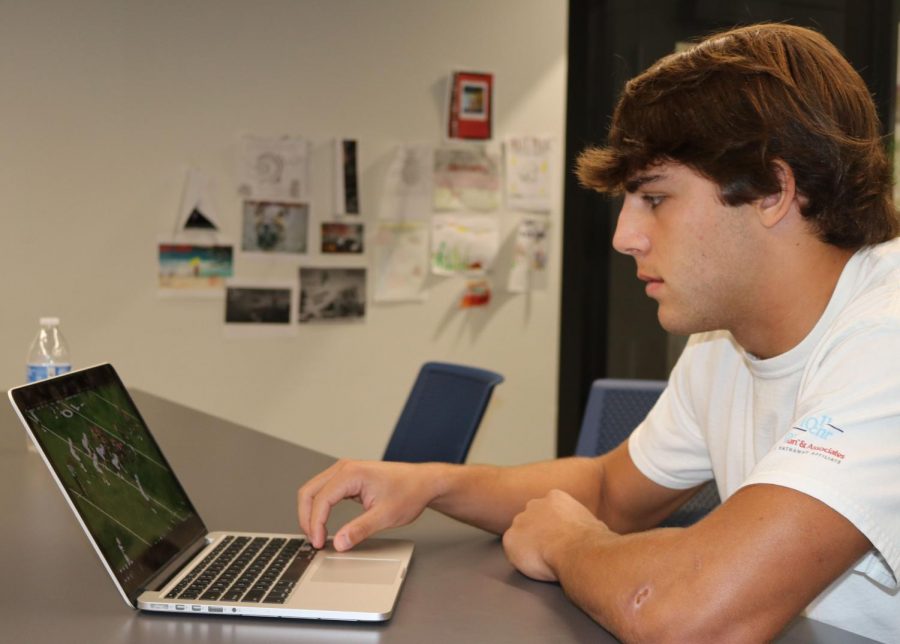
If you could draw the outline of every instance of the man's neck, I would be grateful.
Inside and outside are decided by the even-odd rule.
[[[769,262],[768,278],[761,281],[761,291],[756,301],[766,303],[748,319],[741,320],[731,331],[738,343],[751,354],[762,359],[778,356],[797,346],[813,329],[826,309],[842,272],[854,252],[842,249],[814,240],[794,246],[793,252],[781,253],[779,261]]]

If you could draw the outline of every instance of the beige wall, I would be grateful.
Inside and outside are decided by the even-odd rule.
[[[110,360],[130,385],[331,454],[379,458],[420,363],[432,359],[469,363],[501,371],[508,379],[497,391],[469,460],[511,463],[550,457],[554,450],[559,319],[560,227],[566,62],[566,3],[562,0],[78,0],[0,2],[0,269],[2,276],[0,374],[6,386],[22,382],[26,351],[40,315],[60,315],[78,367]],[[155,289],[157,238],[172,229],[187,167],[198,167],[212,176],[224,235],[239,240],[239,204],[235,190],[234,146],[238,133],[305,135],[312,141],[313,216],[326,217],[331,204],[330,137],[357,137],[361,146],[361,187],[365,221],[372,222],[390,150],[400,142],[437,142],[440,135],[444,77],[452,67],[490,70],[496,74],[495,134],[548,133],[557,140],[553,250],[548,290],[527,295],[508,295],[496,284],[494,302],[487,310],[461,311],[456,307],[462,281],[434,278],[426,304],[371,305],[365,324],[302,326],[295,338],[227,339],[222,331],[222,300],[160,300]],[[295,280],[296,264],[267,265],[237,257],[239,277]],[[501,213],[504,233],[511,233],[517,214]]]

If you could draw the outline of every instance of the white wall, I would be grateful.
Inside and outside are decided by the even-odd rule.
[[[566,62],[566,1],[547,0],[0,0],[0,272],[3,276],[0,316],[0,383],[17,384],[23,379],[25,354],[40,315],[60,315],[78,367],[110,360],[130,385],[331,454],[379,458],[420,363],[430,359],[459,361],[497,370],[508,378],[497,391],[469,460],[511,463],[550,457],[554,453],[559,321],[560,227]],[[364,221],[373,222],[389,153],[400,142],[439,142],[445,76],[453,66],[495,72],[495,135],[548,133],[557,140],[553,250],[548,290],[511,296],[498,283],[489,309],[462,311],[456,305],[463,281],[433,278],[426,304],[370,305],[365,324],[302,326],[294,339],[226,339],[222,333],[223,301],[161,300],[156,293],[156,240],[173,228],[187,167],[198,167],[217,180],[215,197],[225,235],[239,241],[239,201],[235,192],[235,146],[238,133],[304,135],[312,141],[313,217],[331,215],[330,137],[357,137],[361,147],[361,191]],[[296,264],[271,266],[237,258],[239,277],[296,280]],[[518,215],[501,212],[504,232],[510,233]]]

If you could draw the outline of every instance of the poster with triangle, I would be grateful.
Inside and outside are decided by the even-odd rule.
[[[188,171],[180,208],[176,233],[183,230],[195,231],[219,231],[216,210],[212,198],[212,180],[201,171],[193,168]]]

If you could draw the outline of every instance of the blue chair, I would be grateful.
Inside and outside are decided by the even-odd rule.
[[[647,415],[666,386],[666,381],[599,379],[592,384],[579,435],[575,453],[579,456],[593,456],[605,453],[621,444]],[[683,527],[693,524],[721,503],[714,480],[710,481],[680,508],[667,518],[661,525]]]
[[[503,376],[492,371],[448,363],[428,362],[422,366],[382,458],[386,461],[464,463],[495,386],[503,381]]]

